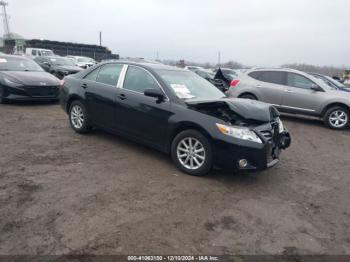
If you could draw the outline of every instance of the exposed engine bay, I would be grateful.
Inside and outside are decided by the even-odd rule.
[[[207,114],[218,118],[226,122],[231,125],[245,126],[249,126],[248,121],[243,118],[231,110],[227,104],[225,103],[211,103],[207,104],[202,104],[191,106],[192,108],[205,114]]]
[[[246,99],[240,99],[224,98],[219,100],[213,101],[196,101],[194,100],[186,102],[190,108],[215,117],[219,118],[228,123],[232,125],[246,126],[255,125],[259,125],[270,122],[275,121],[279,116],[278,110],[274,107],[268,104],[257,101],[250,100]]]

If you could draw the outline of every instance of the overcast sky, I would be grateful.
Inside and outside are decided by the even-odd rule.
[[[182,59],[200,62],[217,62],[218,51],[221,51],[222,61],[234,60],[249,65],[272,66],[293,62],[335,66],[350,65],[350,0],[344,0],[98,0],[6,0],[9,2],[8,11],[11,17],[10,22],[11,31],[22,35],[26,38],[34,38],[94,44],[98,44],[98,31],[103,31],[103,44],[122,56],[139,57],[154,59],[158,50],[161,59]]]

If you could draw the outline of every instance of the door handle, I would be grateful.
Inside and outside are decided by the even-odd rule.
[[[80,86],[85,89],[89,86],[85,83],[84,83]]]
[[[260,84],[256,84],[255,87],[260,88],[263,86]]]
[[[288,90],[285,90],[285,92],[289,93],[293,93],[295,91],[290,90],[286,89]]]
[[[119,97],[118,98],[121,100],[126,100],[127,98],[125,94],[121,94],[117,96]]]

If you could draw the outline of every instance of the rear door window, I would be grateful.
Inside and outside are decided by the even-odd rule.
[[[258,80],[265,82],[282,85],[285,85],[286,81],[285,80],[285,72],[277,71],[261,71],[259,77],[258,75]]]
[[[97,82],[109,85],[116,86],[118,82],[121,71],[122,71],[123,65],[119,64],[109,64],[102,66],[99,71],[96,81]],[[94,77],[92,76],[91,76],[92,78]]]
[[[282,85],[286,85],[286,73],[281,71],[255,71],[248,74],[251,77],[257,80],[269,83],[277,84]]]
[[[293,73],[288,73],[287,81],[287,85],[293,87],[295,87],[305,89],[311,89],[314,84],[315,86],[315,83],[307,78],[301,75]]]
[[[96,81],[97,77],[98,76],[100,67],[96,69],[91,72],[86,76],[85,75],[84,79],[92,81]]]

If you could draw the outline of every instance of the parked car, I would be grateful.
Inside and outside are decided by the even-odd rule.
[[[343,129],[349,127],[350,109],[350,93],[337,88],[333,88],[322,81],[306,73],[300,71],[289,69],[253,69],[239,75],[238,79],[233,80],[232,84],[226,95],[233,97],[246,98],[263,101],[275,105],[280,111],[289,113],[307,115],[318,117],[324,120],[325,124],[334,129]]]
[[[0,55],[0,104],[7,101],[14,100],[57,100],[59,94],[58,90],[60,83],[58,79],[46,72],[32,60],[25,57],[8,55]]]
[[[25,53],[26,56],[29,57],[33,58],[43,56],[55,56],[54,52],[53,51],[48,49],[32,48],[26,48]]]
[[[234,70],[226,68],[217,68],[219,69],[214,69],[213,71],[215,74],[215,79],[219,79],[225,82],[225,86],[226,91],[230,86],[231,83],[233,79],[237,78],[237,74],[238,75]]]
[[[96,64],[97,62],[93,59],[89,57],[77,56],[67,56],[67,58],[69,58],[73,60],[76,65],[84,69],[88,68]]]
[[[340,90],[350,92],[350,88],[346,86],[340,82],[331,77],[324,75],[316,73],[308,73],[311,75],[323,81],[328,85],[333,88],[340,89]]]
[[[227,68],[216,68],[218,69],[214,69],[214,73],[218,73],[216,72],[221,71],[223,75],[228,81],[232,81],[234,79],[238,76],[238,71],[233,69]]]
[[[92,126],[101,128],[155,148],[166,153],[170,153],[174,162],[179,169],[191,175],[203,175],[209,172],[213,166],[235,170],[263,170],[273,166],[278,163],[281,150],[287,148],[290,143],[289,132],[284,128],[280,119],[278,110],[272,106],[261,102],[228,98],[212,84],[190,71],[159,64],[123,62],[107,62],[85,70],[75,75],[65,76],[60,98],[63,109],[67,112],[72,129],[79,133],[87,133]]]
[[[226,92],[227,90],[227,86],[225,82],[221,79],[215,79],[215,73],[213,73],[213,71],[205,69],[197,69],[199,70],[195,70],[194,72],[214,85],[215,86],[220,90],[223,92]]]
[[[62,79],[66,76],[72,74],[74,74],[83,70],[83,69],[75,65],[75,64],[71,59],[63,57],[56,56],[52,56],[46,57],[40,56],[42,57],[37,57],[33,60],[36,62],[46,71],[56,76],[57,78]]]

